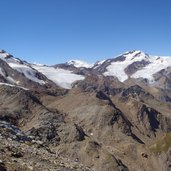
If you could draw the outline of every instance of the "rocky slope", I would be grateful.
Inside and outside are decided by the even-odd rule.
[[[0,170],[5,171],[40,170],[55,171],[59,170],[64,171],[80,170],[87,171],[149,171],[153,170],[160,171],[169,171],[171,161],[170,153],[171,145],[170,141],[171,123],[171,83],[170,79],[171,71],[171,58],[167,57],[157,57],[149,55],[139,51],[133,51],[122,54],[115,58],[109,59],[90,65],[81,61],[74,60],[64,64],[59,64],[51,66],[31,64],[14,57],[4,51],[0,51]]]

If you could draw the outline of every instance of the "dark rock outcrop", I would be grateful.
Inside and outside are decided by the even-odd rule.
[[[127,69],[126,67],[125,69],[126,70],[124,70],[126,74],[130,76],[136,72],[149,64],[151,63],[149,61],[141,60],[143,61],[138,61],[131,63],[133,64],[128,65]]]

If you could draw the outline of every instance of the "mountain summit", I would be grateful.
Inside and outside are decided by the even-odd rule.
[[[91,68],[93,65],[94,64],[89,64],[86,62],[79,60],[72,60],[66,63],[69,65],[72,65],[79,68],[83,67],[87,68]]]

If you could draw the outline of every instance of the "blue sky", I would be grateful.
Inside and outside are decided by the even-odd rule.
[[[24,59],[30,62],[35,62],[50,64],[59,63],[74,59],[81,59],[89,62],[93,62],[115,56],[126,51],[137,49],[150,54],[159,55],[167,55],[171,56],[171,0],[0,0],[0,49],[4,49],[17,57]]]

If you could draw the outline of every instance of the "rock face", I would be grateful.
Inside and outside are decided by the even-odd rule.
[[[4,163],[1,161],[0,162],[0,170],[3,171],[7,171],[7,170]]]
[[[168,171],[170,168],[171,156],[170,158],[171,142],[170,134],[171,130],[171,83],[170,78],[171,74],[170,65],[170,58],[159,58],[151,56],[139,51],[131,51],[113,58],[90,65],[81,61],[71,61],[67,63],[50,66],[43,66],[33,65],[12,56],[4,51],[0,51],[0,170],[5,171],[11,171],[15,170],[24,171],[39,170],[52,171],[72,171],[76,170],[81,171],[149,171],[153,170],[160,171]],[[60,87],[61,83],[67,83],[69,82],[71,89],[65,89]],[[44,68],[48,77],[48,72],[55,75],[50,75],[51,80],[40,72]],[[71,75],[73,80],[65,80],[65,73],[69,79]],[[74,79],[79,75],[85,79]],[[57,77],[61,79],[60,74],[63,74],[62,80],[57,80]],[[150,66],[154,69],[149,71]],[[53,82],[53,78],[58,82]],[[145,75],[147,70],[149,74]]]
[[[125,67],[125,72],[126,74],[131,76],[133,74],[139,70],[142,69],[149,64],[151,63],[149,61],[141,60],[143,61],[138,61],[134,62],[131,64],[126,68]]]

